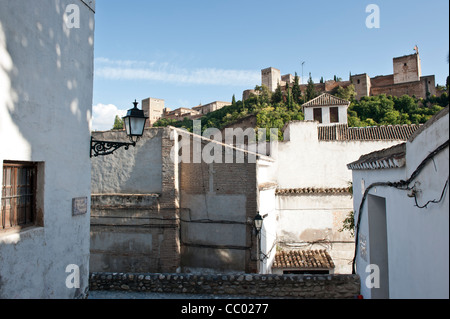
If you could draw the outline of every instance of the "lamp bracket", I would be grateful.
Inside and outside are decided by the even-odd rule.
[[[118,149],[124,146],[125,150],[128,150],[130,146],[136,147],[136,142],[126,143],[128,142],[120,142],[102,141],[94,140],[91,136],[91,144],[90,157],[94,157],[110,155],[111,154]]]

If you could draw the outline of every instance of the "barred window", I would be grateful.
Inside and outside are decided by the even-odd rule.
[[[2,191],[0,221],[0,231],[11,229],[20,229],[25,227],[34,226],[36,221],[36,190],[37,164],[28,162],[8,162],[4,161],[3,166]]]

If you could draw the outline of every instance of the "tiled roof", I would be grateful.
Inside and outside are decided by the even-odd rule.
[[[318,137],[320,141],[353,141],[388,140],[400,140],[405,141],[419,129],[423,125],[395,125],[383,126],[361,127],[350,127],[346,124],[334,124],[336,125],[320,126],[318,128]]]
[[[313,99],[306,103],[301,106],[304,107],[315,107],[319,106],[340,105],[350,105],[350,102],[347,100],[339,98],[327,93],[324,93],[317,97],[317,98]]]
[[[272,268],[289,268],[312,269],[334,269],[335,267],[334,263],[329,253],[325,250],[297,250],[293,251],[281,251],[277,252],[274,261]]]
[[[406,142],[389,148],[374,152],[361,156],[359,160],[349,164],[346,166],[351,170],[379,169],[394,168],[399,168],[405,166],[406,146]]]
[[[378,169],[399,168],[404,166],[406,162],[406,143],[402,143],[389,148],[374,152],[361,156],[359,160],[346,165],[351,170],[359,170]],[[436,114],[428,121],[423,125],[416,125],[415,130],[407,139],[410,143],[411,142],[426,129],[441,118],[448,114],[449,110],[448,106]]]
[[[321,194],[349,194],[350,192],[350,188],[321,188],[309,187],[307,188],[301,188],[281,189],[277,189],[276,191],[276,195],[284,196],[295,195]]]

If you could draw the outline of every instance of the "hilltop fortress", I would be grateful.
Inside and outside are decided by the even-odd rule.
[[[425,98],[429,95],[436,95],[435,75],[422,76],[420,55],[417,49],[416,54],[393,58],[393,74],[381,76],[371,77],[366,73],[354,75],[351,75],[349,81],[340,81],[330,80],[323,83],[316,83],[315,88],[318,93],[331,93],[339,87],[345,88],[352,84],[354,85],[357,95],[357,99],[366,96],[372,96],[382,94],[397,96],[408,95],[412,96],[414,95],[418,98]],[[282,76],[280,70],[271,67],[261,70],[262,80],[261,84],[269,88],[270,91],[274,92],[279,84],[283,90],[288,83],[292,87],[294,83],[294,76],[288,74]],[[243,92],[243,100],[249,98],[251,94],[257,94],[256,90],[247,90]],[[300,88],[303,94],[306,90],[307,84],[301,84]]]
[[[426,98],[429,96],[436,95],[435,75],[422,76],[421,62],[418,50],[416,48],[416,54],[393,58],[393,74],[371,77],[367,73],[351,75],[349,81],[343,81],[329,80],[322,83],[314,83],[315,89],[318,95],[325,93],[334,94],[339,87],[345,88],[353,84],[357,94],[356,98],[360,99],[365,96],[373,96],[383,94],[395,96],[399,97],[403,95],[415,96],[418,98]],[[149,118],[146,127],[150,127],[161,118],[177,120],[182,120],[186,118],[193,120],[200,118],[206,114],[220,109],[231,104],[230,102],[216,101],[205,105],[201,105],[191,108],[178,108],[174,110],[165,107],[165,101],[161,99],[150,98],[142,100],[142,107],[145,113]],[[261,70],[261,85],[265,86],[272,92],[274,92],[279,85],[284,91],[287,85],[293,86],[295,78],[292,74],[281,75],[281,70],[272,67]],[[259,95],[258,91],[252,89],[243,91],[243,100],[248,99],[252,95]],[[300,84],[300,89],[305,95],[307,84]]]

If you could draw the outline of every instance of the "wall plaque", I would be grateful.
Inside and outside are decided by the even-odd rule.
[[[359,237],[359,246],[360,254],[361,258],[365,261],[367,261],[367,239],[365,235],[360,234]]]
[[[74,198],[72,204],[72,215],[74,216],[83,215],[87,213],[88,198],[86,197],[82,197],[80,198]]]

